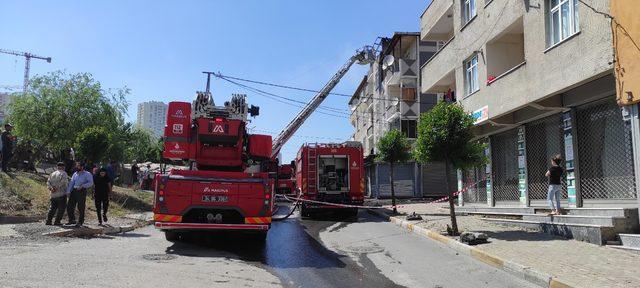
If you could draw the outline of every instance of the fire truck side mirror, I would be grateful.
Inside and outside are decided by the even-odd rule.
[[[250,115],[250,116],[254,117],[259,115],[259,107],[257,106],[251,105],[249,109],[248,110],[248,111]]]

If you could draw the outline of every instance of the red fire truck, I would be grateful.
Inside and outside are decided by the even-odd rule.
[[[270,161],[272,144],[271,135],[251,135],[246,132],[247,115],[256,116],[259,110],[254,106],[248,107],[244,95],[234,95],[230,102],[226,102],[224,106],[215,106],[209,92],[198,93],[197,100],[192,104],[184,102],[169,102],[167,124],[165,129],[163,157],[174,160],[185,160],[190,162],[190,170],[172,170],[166,174],[157,175],[156,179],[154,212],[155,226],[164,231],[167,239],[173,241],[178,239],[181,234],[196,230],[237,230],[252,231],[264,239],[270,226],[273,207],[273,182],[264,168],[266,162]]]
[[[302,199],[315,201],[349,205],[362,205],[364,200],[364,183],[363,150],[360,142],[349,141],[341,144],[306,144],[302,146],[297,155],[296,162],[296,182]],[[316,212],[328,209],[347,212],[352,216],[357,216],[358,208],[319,203],[307,202],[302,201],[300,213],[304,217],[310,217]]]
[[[216,106],[210,91],[210,75],[225,79],[224,75],[208,72],[206,92],[198,92],[195,102],[170,102],[164,136],[163,159],[189,161],[190,170],[172,170],[166,174],[155,175],[155,201],[153,210],[156,227],[164,231],[167,240],[176,241],[181,234],[196,230],[237,230],[257,232],[264,240],[271,225],[273,211],[274,179],[269,177],[270,172],[277,173],[278,161],[277,155],[282,147],[329,94],[354,63],[369,64],[376,58],[373,47],[366,46],[354,54],[281,132],[274,140],[268,135],[251,135],[247,131],[248,116],[257,116],[260,108],[246,105],[246,95],[236,94],[222,106]],[[358,160],[362,161],[362,151]]]
[[[293,196],[295,195],[295,191],[294,166],[291,164],[284,164],[279,166],[278,167],[277,179],[276,186],[276,193],[282,195]]]

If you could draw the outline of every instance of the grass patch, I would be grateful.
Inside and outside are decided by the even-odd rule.
[[[47,177],[44,175],[21,172],[17,172],[9,174],[0,173],[0,215],[5,216],[39,216],[47,213],[49,205],[50,193],[46,186]],[[110,197],[109,215],[117,217],[121,217],[133,213],[137,213],[151,211],[153,200],[153,193],[146,191],[133,191],[132,189],[115,186]],[[89,190],[86,201],[86,218],[91,219],[96,218],[93,192]]]

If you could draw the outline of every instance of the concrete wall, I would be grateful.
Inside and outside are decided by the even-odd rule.
[[[640,47],[640,18],[638,15],[638,0],[617,0],[611,2],[611,14],[615,17],[616,21],[613,26],[614,32],[614,47],[616,54],[616,70],[617,86],[619,103],[627,104],[640,102]]]
[[[455,69],[455,90],[460,92],[465,91],[463,61],[477,51],[480,53],[478,69],[480,90],[470,95],[457,94],[457,98],[469,112],[488,106],[489,118],[495,118],[523,107],[528,103],[541,100],[612,72],[612,52],[609,20],[595,13],[582,4],[579,4],[580,32],[549,49],[546,44],[545,13],[546,0],[520,1],[516,0],[493,1],[485,7],[482,0],[478,0],[478,15],[465,26],[461,28],[460,1],[455,1],[453,5],[455,38],[429,62],[422,69],[422,92],[434,91],[437,84],[451,69]],[[487,86],[487,42],[496,37],[521,18],[523,22],[525,64]],[[423,27],[428,27],[429,18],[438,18],[441,9],[430,10],[434,7],[446,6],[451,0],[435,0],[423,16]],[[594,8],[600,11],[608,12],[609,0],[593,0],[591,2]],[[423,41],[428,41],[424,37],[427,33],[422,31]]]

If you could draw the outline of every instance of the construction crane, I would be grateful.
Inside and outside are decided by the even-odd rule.
[[[0,90],[9,90],[7,91],[17,90],[21,88],[22,88],[22,86],[14,85],[0,85]]]
[[[373,63],[375,60],[375,51],[373,47],[369,46],[365,46],[358,50],[338,71],[312,99],[280,133],[274,140],[272,146],[272,159],[275,159],[283,146],[293,135],[305,121],[315,110],[319,106],[347,72],[354,63],[362,65]]]
[[[23,89],[23,94],[26,94],[28,88],[29,78],[30,62],[31,58],[39,59],[48,61],[47,62],[47,63],[51,63],[52,58],[50,57],[46,57],[40,56],[27,52],[22,52],[3,49],[0,49],[0,53],[8,54],[13,55],[25,57],[25,65]]]

